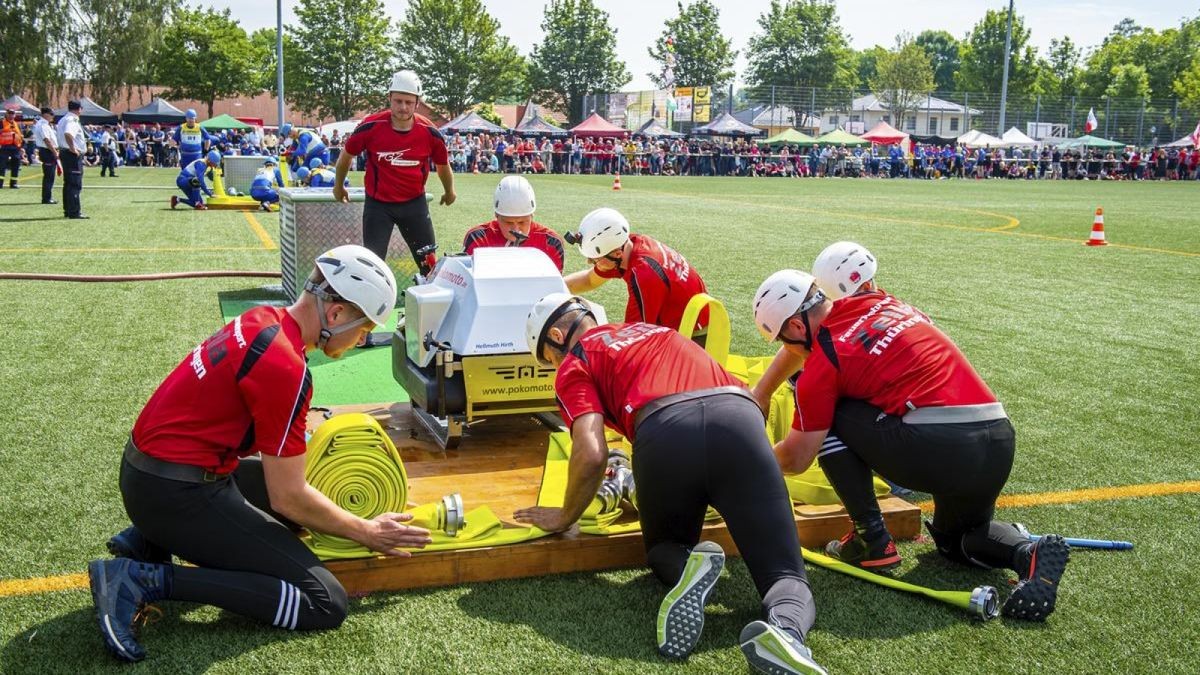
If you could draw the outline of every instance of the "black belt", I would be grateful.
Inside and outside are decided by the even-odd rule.
[[[635,429],[651,416],[664,409],[676,404],[722,394],[733,394],[744,398],[754,404],[755,409],[761,411],[756,401],[745,388],[733,385],[727,385],[703,389],[683,392],[660,397],[648,403],[638,410],[635,416]]]
[[[210,483],[222,481],[229,478],[229,474],[217,474],[198,466],[181,464],[167,461],[152,457],[139,450],[130,439],[125,447],[124,458],[131,466],[145,473],[170,480],[192,483]]]

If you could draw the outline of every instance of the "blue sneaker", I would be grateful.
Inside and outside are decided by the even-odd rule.
[[[135,526],[130,526],[109,539],[106,545],[109,553],[115,557],[131,559],[135,561],[159,564],[170,563],[171,555],[166,550],[148,541]]]
[[[787,632],[766,622],[759,620],[746,625],[740,636],[741,650],[752,668],[759,672],[771,675],[828,675],[826,671],[813,660],[811,650],[802,642]]]
[[[680,580],[667,594],[660,606],[657,618],[657,636],[658,650],[665,656],[676,658],[686,657],[696,647],[703,629],[705,604],[719,577],[724,563],[725,556],[720,546],[713,542],[701,542],[692,549]]]
[[[132,635],[132,625],[139,610],[144,604],[164,599],[169,595],[169,581],[168,568],[163,565],[140,563],[124,558],[110,560],[97,560],[89,562],[88,573],[99,628],[107,648],[119,659],[129,662],[140,661],[145,658],[145,652]]]

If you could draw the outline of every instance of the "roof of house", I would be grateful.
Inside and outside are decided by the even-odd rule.
[[[964,114],[967,110],[963,105],[935,97],[931,95],[922,97],[912,107],[918,112],[927,110],[931,112]],[[882,102],[876,94],[870,93],[856,98],[852,101],[851,109],[855,111],[890,112],[889,108],[886,103]],[[979,115],[982,111],[975,109],[970,109],[970,115]]]

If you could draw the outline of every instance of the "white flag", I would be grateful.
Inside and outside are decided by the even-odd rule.
[[[1200,122],[1198,122],[1196,127],[1194,131],[1191,136],[1192,144],[1195,147],[1200,148]]]
[[[1098,122],[1094,112],[1094,108],[1090,108],[1085,126],[1085,133],[1091,134],[1090,133],[1098,128]]]

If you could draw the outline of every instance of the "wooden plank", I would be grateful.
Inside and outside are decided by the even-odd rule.
[[[407,404],[338,407],[333,413],[364,412],[378,418],[401,453],[409,479],[409,499],[419,504],[436,501],[446,494],[461,492],[468,510],[486,503],[502,521],[511,522],[514,510],[536,503],[549,438],[546,428],[528,416],[498,417],[472,426],[458,449],[443,451],[417,425]],[[644,549],[640,532],[605,537],[582,534],[574,529],[565,533],[514,545],[415,554],[411,559],[373,558],[329,562],[328,566],[351,594],[460,584],[474,582],[644,565]],[[847,532],[849,520],[841,506],[796,505],[796,526],[802,545],[815,549]],[[879,500],[888,528],[897,539],[914,539],[920,531],[920,508],[892,496]],[[731,556],[738,554],[723,521],[705,526],[702,537],[719,543]],[[310,429],[321,421],[321,414],[315,411],[309,418]]]

